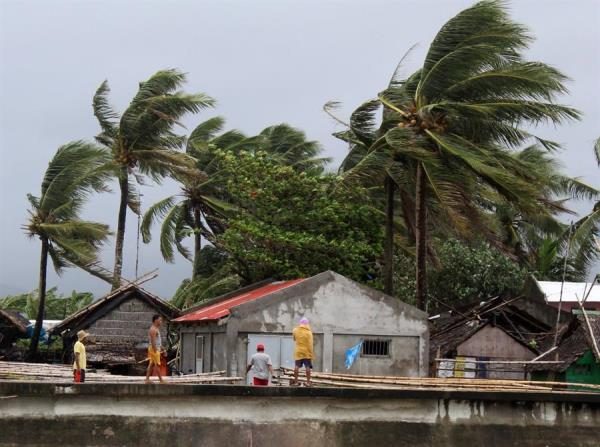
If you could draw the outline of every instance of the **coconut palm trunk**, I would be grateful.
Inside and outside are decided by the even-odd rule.
[[[193,212],[195,229],[194,236],[194,251],[193,266],[192,281],[200,276],[201,262],[201,251],[202,245],[200,227],[201,229],[201,213],[198,208],[194,208]]]
[[[42,245],[41,250],[39,280],[38,292],[39,296],[38,308],[34,330],[29,347],[28,358],[31,361],[36,360],[38,356],[38,347],[45,311],[46,286],[47,272],[47,266],[49,250],[49,242],[47,238],[41,238]]]
[[[425,310],[427,305],[427,220],[426,197],[426,183],[422,163],[417,164],[416,179],[416,205],[415,209],[416,213],[415,238],[416,236],[416,304],[419,309]]]
[[[119,183],[121,195],[120,199],[116,237],[115,250],[115,256],[112,287],[112,291],[120,287],[121,283],[123,260],[123,253],[127,211],[129,191],[128,176],[128,172],[126,167],[122,167],[120,172]]]
[[[394,291],[393,282],[393,275],[394,271],[393,266],[394,236],[394,205],[395,185],[393,179],[389,176],[387,176],[384,184],[386,205],[385,218],[384,262],[384,292],[389,295],[393,295]]]

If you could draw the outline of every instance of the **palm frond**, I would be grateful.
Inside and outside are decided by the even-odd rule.
[[[99,143],[110,147],[116,135],[119,115],[109,104],[108,97],[110,90],[107,79],[99,86],[93,98],[93,112],[99,123],[101,128],[101,133],[95,138]]]
[[[143,217],[140,228],[143,240],[146,244],[151,241],[151,231],[153,224],[157,221],[162,219],[176,203],[176,196],[170,196],[156,203],[149,208]]]
[[[201,123],[193,130],[189,136],[188,141],[188,146],[197,144],[202,143],[207,143],[211,140],[216,137],[218,133],[222,131],[225,124],[225,119],[221,117],[214,117]]]
[[[183,206],[180,204],[176,204],[170,208],[164,217],[160,233],[160,248],[163,258],[170,263],[174,262],[174,252],[173,248],[175,244],[176,236],[176,229],[178,225],[178,221],[183,218]]]

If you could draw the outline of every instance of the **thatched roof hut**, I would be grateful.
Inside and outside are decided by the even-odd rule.
[[[168,322],[179,315],[179,310],[167,302],[136,285],[132,284],[120,288],[80,310],[52,328],[51,333],[62,337],[66,352],[70,354],[70,349],[76,338],[76,333],[80,330],[85,330],[91,334],[91,343],[88,349],[88,363],[105,366],[128,364],[135,364],[136,360],[135,354],[137,349],[143,349],[148,340],[147,334],[151,321],[152,315],[159,314]],[[167,324],[162,329],[164,341],[167,335]]]

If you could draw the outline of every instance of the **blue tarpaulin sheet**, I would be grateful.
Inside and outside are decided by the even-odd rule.
[[[352,366],[357,357],[360,353],[363,341],[361,340],[359,343],[352,347],[347,350],[346,349],[345,358],[345,365],[346,369],[350,369]]]

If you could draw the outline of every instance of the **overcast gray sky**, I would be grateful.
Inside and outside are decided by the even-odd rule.
[[[99,130],[91,109],[91,97],[102,80],[109,79],[114,105],[121,111],[136,91],[137,83],[161,68],[175,67],[189,73],[188,91],[202,91],[218,99],[218,108],[186,120],[187,127],[216,114],[226,117],[229,126],[251,134],[275,123],[286,122],[305,130],[309,137],[321,141],[326,154],[339,161],[347,149],[330,135],[339,128],[320,110],[329,99],[343,102],[342,115],[383,89],[400,56],[414,43],[419,44],[406,69],[416,69],[437,29],[449,18],[474,2],[466,0],[281,0],[147,1],[103,0],[99,1],[55,0],[25,1],[0,0],[0,294],[36,288],[40,241],[28,239],[20,227],[27,219],[26,193],[39,194],[40,181],[49,160],[58,146],[73,139],[91,139]],[[540,134],[565,144],[566,149],[560,156],[568,173],[600,186],[600,175],[592,155],[592,143],[600,134],[600,0],[514,0],[511,4],[512,15],[531,29],[537,39],[529,51],[530,57],[554,65],[571,77],[570,92],[562,101],[584,111],[584,121],[561,127],[540,129]],[[141,246],[140,273],[159,268],[161,276],[146,286],[168,299],[182,279],[190,275],[190,263],[180,258],[172,265],[162,262],[156,243]],[[48,284],[63,291],[88,290],[100,295],[108,290],[104,282],[72,269],[59,278],[51,271]],[[83,217],[116,225],[117,194],[94,196]],[[130,214],[125,254],[125,275],[133,278],[136,246],[136,219]],[[162,186],[143,188],[145,209],[160,198],[178,191],[176,185],[168,181]],[[107,266],[111,267],[112,245],[103,254]],[[590,207],[586,204],[574,204],[581,211]]]

